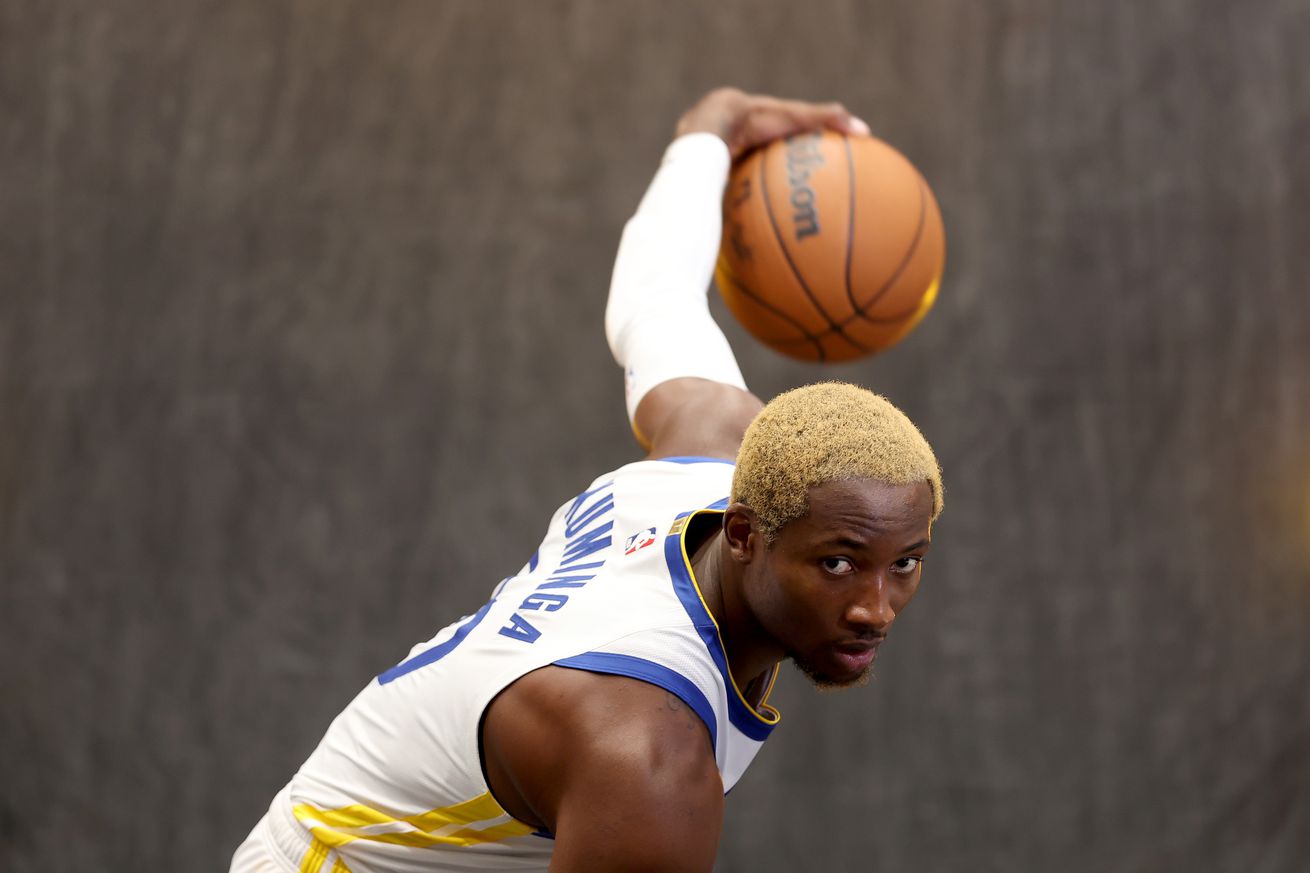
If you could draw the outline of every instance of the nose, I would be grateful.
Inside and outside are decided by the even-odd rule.
[[[844,618],[849,625],[863,632],[884,633],[896,616],[889,594],[889,587],[880,576],[874,576],[867,585],[863,586],[857,598],[847,606]]]

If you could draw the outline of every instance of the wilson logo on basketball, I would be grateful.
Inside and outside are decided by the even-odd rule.
[[[818,233],[820,229],[818,215],[815,205],[815,192],[809,183],[811,172],[825,163],[824,158],[820,150],[821,134],[808,134],[789,138],[786,142],[785,164],[790,192],[789,201],[793,211],[792,215],[794,236],[797,242]]]

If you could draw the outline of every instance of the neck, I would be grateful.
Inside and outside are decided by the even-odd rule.
[[[767,635],[755,619],[743,595],[744,566],[732,559],[729,545],[720,529],[701,544],[692,557],[692,568],[703,598],[718,627],[733,678],[743,693],[749,684],[760,678],[785,656],[785,652]]]

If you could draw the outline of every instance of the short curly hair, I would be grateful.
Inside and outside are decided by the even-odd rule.
[[[935,522],[945,503],[940,468],[931,447],[913,423],[886,398],[849,383],[829,382],[805,386],[780,394],[761,410],[748,427],[739,451],[732,486],[732,501],[744,503],[756,513],[766,543],[773,543],[784,524],[807,513],[809,488],[826,482],[865,477],[896,485],[927,481],[933,494],[932,518]]]

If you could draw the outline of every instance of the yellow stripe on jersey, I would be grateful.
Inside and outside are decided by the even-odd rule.
[[[758,708],[772,714],[775,722],[780,720],[781,715],[777,709],[767,703],[771,695],[780,671],[780,664],[775,664],[765,689],[760,699],[761,701]]]
[[[507,815],[506,811],[497,803],[490,793],[486,792],[480,796],[456,805],[410,817],[406,821],[424,831],[432,831],[453,823],[466,824],[494,819]]]
[[[364,840],[420,848],[439,846],[468,846],[531,834],[535,829],[514,819],[487,792],[468,801],[402,818],[397,818],[375,809],[361,805],[352,805],[330,810],[321,810],[308,804],[296,804],[294,814],[325,847],[338,847],[357,840]],[[302,873],[314,873],[302,865]]]

